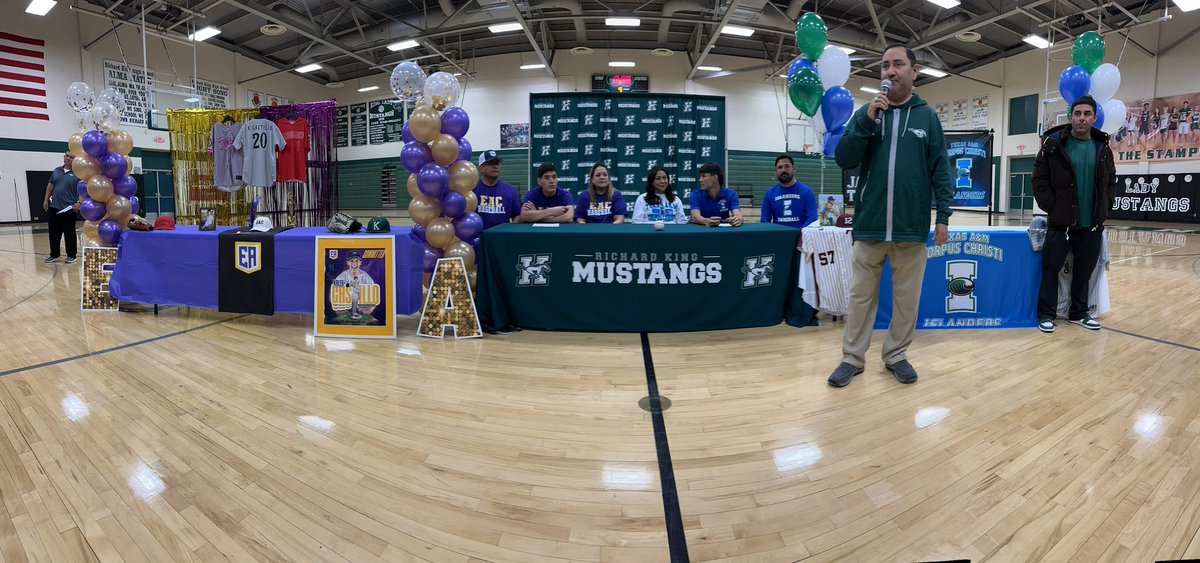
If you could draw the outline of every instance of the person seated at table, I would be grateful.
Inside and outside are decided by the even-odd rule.
[[[810,188],[796,179],[794,162],[791,156],[785,153],[777,156],[775,163],[775,174],[779,183],[769,189],[764,196],[761,209],[760,222],[777,224],[798,229],[807,226],[818,219],[816,196]]]
[[[537,188],[529,189],[517,221],[523,223],[570,223],[573,216],[572,197],[570,193],[565,190],[558,189],[557,167],[551,163],[542,163],[538,168]]]
[[[684,212],[682,201],[675,193],[667,172],[663,166],[655,166],[649,172],[647,178],[645,192],[637,198],[632,219],[634,224],[662,222],[682,224],[687,223],[688,219]]]
[[[589,173],[588,189],[581,194],[575,208],[574,216],[577,223],[608,223],[619,224],[624,223],[627,212],[627,208],[623,194],[612,185],[608,167],[602,162],[597,162],[592,167]]]
[[[737,193],[724,186],[724,176],[722,168],[716,162],[708,162],[699,167],[699,188],[692,191],[690,195],[691,215],[691,222],[702,225],[713,227],[725,222],[734,227],[739,227],[744,223]]]

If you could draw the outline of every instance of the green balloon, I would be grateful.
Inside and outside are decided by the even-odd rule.
[[[794,74],[788,83],[789,96],[794,106],[807,116],[811,117],[816,114],[822,101],[823,89],[820,79],[816,72],[810,69],[804,69]]]
[[[827,27],[820,15],[810,12],[803,15],[797,23],[795,35],[797,46],[811,62],[816,62],[824,50],[827,43]]]
[[[1089,31],[1082,34],[1075,42],[1072,48],[1072,59],[1074,64],[1083,68],[1091,75],[1103,62],[1105,55],[1106,47],[1103,39],[1097,32]]]

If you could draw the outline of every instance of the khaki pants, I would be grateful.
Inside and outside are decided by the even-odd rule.
[[[921,289],[927,257],[926,243],[908,242],[879,242],[855,241],[852,264],[853,282],[843,342],[843,361],[857,367],[865,367],[865,356],[869,347],[878,305],[881,275],[886,257],[891,259],[893,294],[893,309],[891,321],[883,347],[882,361],[889,365],[906,359],[905,353],[914,336]]]

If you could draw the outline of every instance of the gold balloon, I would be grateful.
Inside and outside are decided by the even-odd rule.
[[[473,191],[465,193],[465,198],[467,203],[466,208],[466,212],[471,213],[476,212],[478,205],[478,198],[475,193]]]
[[[71,154],[76,157],[82,157],[87,155],[82,146],[82,142],[83,132],[77,132],[70,137],[68,143],[70,155]]]
[[[424,143],[429,143],[435,140],[440,133],[441,121],[439,114],[430,106],[420,106],[410,115],[409,122],[409,126],[410,132],[414,139]]]
[[[435,162],[443,166],[450,166],[458,159],[459,151],[459,145],[457,140],[452,136],[448,134],[441,134],[429,145]]]
[[[126,160],[127,164],[127,170],[126,174],[131,176],[134,172],[134,160],[127,156]]]
[[[99,221],[84,221],[83,232],[86,239],[92,239],[99,241],[98,229]]]
[[[430,245],[439,248],[445,249],[449,247],[457,241],[453,224],[450,219],[444,217],[440,217],[430,221],[426,226],[426,239]]]
[[[80,180],[87,180],[100,174],[100,165],[97,159],[93,157],[84,155],[86,156],[76,156],[73,160],[71,166],[71,170]]]
[[[126,224],[132,211],[131,203],[129,199],[123,196],[113,194],[106,203],[107,212],[109,217],[124,225]]]
[[[410,216],[415,223],[425,226],[441,214],[441,209],[440,202],[431,199],[424,195],[420,195],[413,198],[409,205],[409,210]]]
[[[476,165],[468,161],[459,161],[452,164],[448,169],[449,181],[449,187],[453,190],[465,195],[473,190],[476,186],[479,180],[479,173]]]
[[[125,130],[114,129],[107,134],[108,144],[108,152],[113,153],[118,153],[125,156],[129,155],[133,148],[133,139]]]
[[[89,197],[98,202],[106,203],[114,194],[113,192],[114,188],[111,180],[104,176],[100,175],[94,175],[87,180],[87,190]],[[113,212],[110,208],[109,213]]]
[[[422,286],[424,288],[428,288],[430,284],[432,277],[432,273],[423,273],[423,277]]]
[[[475,253],[473,247],[468,243],[461,240],[457,240],[445,248],[444,258],[453,258],[457,257],[463,259],[465,265],[470,265],[475,263]]]
[[[407,190],[411,197],[415,198],[422,195],[417,185],[417,174],[410,174],[407,183]]]
[[[470,286],[473,291],[477,288],[477,271],[468,271],[468,279]]]

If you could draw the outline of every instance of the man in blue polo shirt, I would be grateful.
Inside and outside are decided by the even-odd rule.
[[[708,162],[699,167],[699,189],[693,190],[690,195],[691,217],[691,222],[712,227],[720,225],[724,220],[734,227],[740,227],[743,222],[738,195],[731,189],[724,187],[724,176],[721,168],[716,162]]]
[[[500,179],[500,170],[502,161],[494,150],[483,151],[479,159],[478,171],[481,177],[473,191],[479,200],[476,212],[482,217],[484,230],[500,224],[509,223],[511,219],[518,217],[520,213],[521,199],[516,188]]]
[[[521,208],[519,222],[526,223],[569,223],[573,221],[574,210],[572,195],[565,190],[558,189],[557,169],[553,163],[542,163],[538,170],[538,187],[530,189]]]

